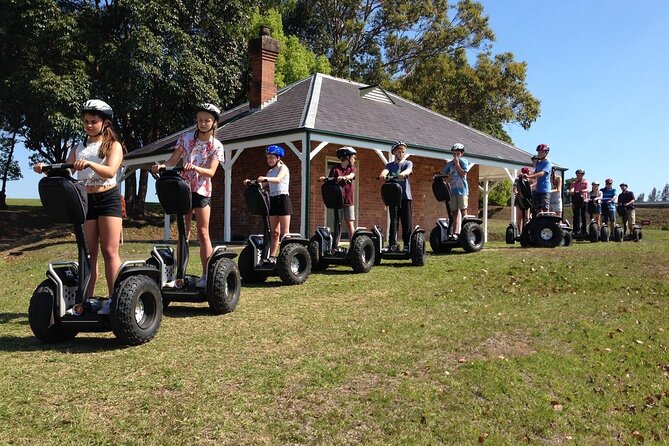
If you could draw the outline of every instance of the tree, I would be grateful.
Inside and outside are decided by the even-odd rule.
[[[118,117],[118,122],[127,150],[132,151],[193,123],[193,116],[199,102],[212,102],[224,108],[245,96],[242,86],[247,63],[244,30],[254,3],[238,0],[217,1],[203,0],[187,0],[176,2],[166,2],[154,0],[107,1],[103,6],[98,2],[81,2],[81,26],[86,30],[89,67],[92,77],[92,90],[95,95],[108,99]],[[143,213],[148,180],[148,171],[141,171],[138,189],[135,176],[130,176],[126,182],[126,199],[129,215],[139,218]]]
[[[249,40],[257,37],[260,26],[267,26],[271,31],[271,37],[279,41],[280,49],[276,62],[275,79],[278,88],[279,88],[305,78],[314,73],[330,74],[331,70],[330,63],[324,55],[316,55],[307,49],[297,36],[286,36],[283,29],[282,16],[278,10],[271,8],[261,14],[257,9],[252,16],[246,36]]]
[[[401,95],[431,109],[507,142],[512,142],[504,129],[504,125],[512,123],[518,124],[525,129],[529,128],[539,115],[540,103],[526,88],[526,64],[514,61],[512,53],[507,53],[495,56],[492,60],[485,54],[479,54],[475,66],[470,65],[464,51],[460,50],[454,56],[442,55],[430,60],[418,63],[415,69],[410,75],[394,84]]]
[[[63,161],[72,143],[81,134],[81,122],[77,117],[79,104],[87,95],[89,84],[79,43],[81,31],[77,26],[75,14],[68,8],[62,7],[56,0],[31,0],[21,1],[1,0],[0,9],[4,12],[0,32],[0,77],[3,81],[3,86],[0,90],[0,118],[3,127],[11,134],[21,137],[27,149],[32,150],[31,160]]]
[[[644,202],[645,198],[645,194],[644,193],[640,193],[642,194],[639,194],[635,201],[638,202]]]
[[[659,199],[659,201],[669,201],[669,183],[666,183],[664,187],[661,195]]]
[[[657,201],[658,195],[656,188],[653,188],[648,197],[648,201],[651,202]]]
[[[21,170],[19,164],[13,157],[16,141],[16,132],[10,136],[6,136],[4,132],[0,132],[0,174],[2,178],[2,186],[0,190],[0,210],[4,210],[8,208],[6,201],[6,185],[7,181],[17,180],[22,178]]]
[[[487,50],[490,41],[494,39],[494,35],[488,26],[488,18],[482,15],[483,8],[481,4],[471,0],[461,0],[454,4],[444,0],[426,0],[409,2],[402,0],[368,0],[364,2],[353,0],[298,0],[294,2],[282,2],[288,11],[284,25],[287,33],[301,38],[316,54],[327,54],[334,75],[375,84],[391,78],[411,73],[417,63],[428,60],[442,54],[452,53],[459,49]]]

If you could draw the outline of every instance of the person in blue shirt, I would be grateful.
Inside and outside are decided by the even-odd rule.
[[[540,212],[545,212],[549,211],[551,186],[550,177],[552,169],[552,164],[547,157],[550,149],[548,145],[544,144],[539,144],[536,149],[538,160],[533,174],[526,175],[528,179],[536,181],[536,185],[532,193],[532,212],[533,216]]]
[[[617,190],[613,186],[613,179],[608,177],[605,181],[605,187],[601,189],[602,195],[602,223],[605,224],[610,223],[609,225],[612,229],[615,225],[615,219],[617,199]]]
[[[457,237],[459,235],[461,228],[462,215],[465,215],[468,207],[468,183],[467,179],[468,165],[468,161],[463,158],[465,150],[464,144],[457,143],[452,146],[453,159],[446,164],[441,173],[445,175],[451,189],[451,196],[449,204],[452,214],[449,218],[451,218],[453,226],[453,235]]]
[[[379,175],[377,179],[385,179],[389,174],[397,177],[400,181],[402,188],[402,201],[399,210],[398,215],[393,215],[398,211],[394,208],[390,208],[391,215],[391,219],[399,217],[401,223],[404,247],[405,251],[409,249],[410,243],[410,236],[412,228],[412,198],[411,189],[408,177],[412,174],[413,163],[405,159],[407,148],[406,142],[398,141],[391,146],[391,153],[394,157],[393,161],[386,164],[385,167]]]

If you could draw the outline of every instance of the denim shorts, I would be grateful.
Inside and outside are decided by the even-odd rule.
[[[88,193],[88,208],[86,218],[86,220],[97,220],[97,218],[105,216],[122,218],[121,197],[118,187],[115,187],[106,191],[97,193]]]
[[[283,216],[292,214],[292,204],[290,198],[288,194],[283,194],[275,196],[270,196],[270,207],[269,216]]]
[[[204,208],[210,205],[211,199],[210,197],[205,197],[197,193],[193,192],[192,193],[192,208]]]

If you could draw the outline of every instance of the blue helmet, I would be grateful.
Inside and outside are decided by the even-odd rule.
[[[265,153],[268,154],[272,154],[278,157],[283,158],[285,155],[284,149],[280,146],[276,145],[271,145],[266,148]]]

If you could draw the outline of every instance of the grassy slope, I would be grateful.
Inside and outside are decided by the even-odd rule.
[[[642,437],[646,444],[669,443],[669,390],[668,231],[646,230],[643,243],[579,243],[570,248],[543,250],[489,243],[481,254],[430,256],[424,269],[385,263],[365,275],[352,275],[343,267],[312,275],[303,287],[282,287],[274,278],[265,286],[243,287],[239,309],[230,315],[212,317],[204,305],[176,305],[168,310],[157,338],[145,345],[129,349],[118,345],[111,334],[80,334],[74,341],[56,346],[41,345],[31,334],[26,313],[31,292],[43,278],[46,263],[74,256],[72,242],[26,250],[19,256],[1,257],[0,344],[0,444],[120,444],[159,445],[206,444],[373,444],[377,445],[476,444],[636,444]],[[123,259],[146,258],[150,244],[128,243],[123,246]],[[198,273],[197,248],[192,248],[190,271]]]

